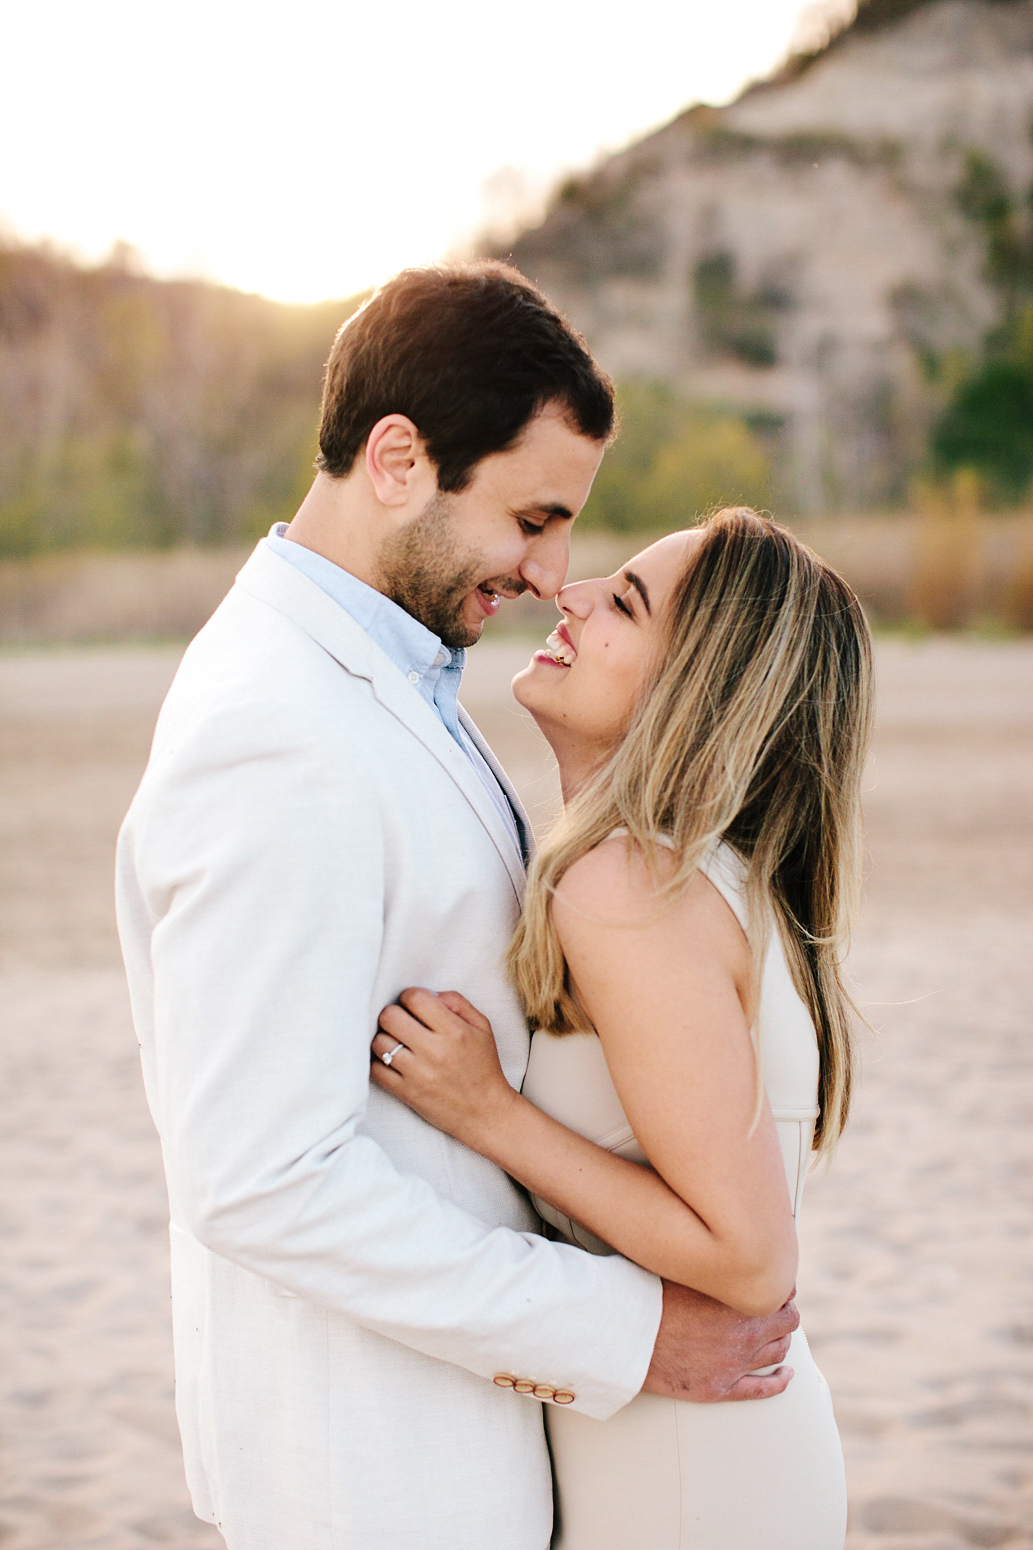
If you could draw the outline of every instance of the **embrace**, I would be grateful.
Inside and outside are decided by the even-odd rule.
[[[608,578],[565,585],[571,529],[616,426],[612,388],[580,338],[532,285],[500,264],[404,271],[340,330],[326,370],[316,480],[291,524],[274,526],[185,656],[160,716],[150,762],[119,837],[118,914],[149,1103],[161,1138],[170,1199],[177,1408],[194,1508],[236,1550],[779,1550],[843,1550],[844,1468],[829,1395],[797,1325],[795,1221],[811,1156],[835,1144],[849,1107],[851,1006],[839,970],[859,877],[859,791],[871,720],[870,642],[857,600],[841,579],[771,519],[734,507],[657,541]],[[516,792],[457,699],[465,655],[500,605],[524,592],[556,601],[562,621],[512,686],[556,753],[565,809],[536,850]]]

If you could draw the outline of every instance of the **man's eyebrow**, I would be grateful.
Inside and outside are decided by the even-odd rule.
[[[514,511],[512,515],[517,518],[523,518],[535,515],[543,515],[547,517],[554,517],[564,520],[572,520],[573,514],[570,509],[559,503],[534,503]]]
[[[647,613],[651,617],[651,610],[647,587],[641,578],[629,570],[625,570],[623,574],[626,581],[638,591]]]

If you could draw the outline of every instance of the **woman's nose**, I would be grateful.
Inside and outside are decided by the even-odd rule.
[[[566,614],[568,613],[580,619],[586,618],[594,606],[596,590],[602,585],[597,581],[584,581],[568,584],[560,589],[556,599],[558,607]]]

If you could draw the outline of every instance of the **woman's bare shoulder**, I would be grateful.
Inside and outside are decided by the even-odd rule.
[[[675,868],[675,859],[669,850],[659,849],[652,867],[638,847],[630,844],[624,834],[610,837],[574,862],[556,887],[554,919],[562,943],[599,937],[600,928],[635,928],[638,935],[677,939],[683,950],[692,941],[710,951],[725,938],[737,957],[745,943],[740,926],[725,900],[702,870],[695,874],[673,900],[661,893]]]
[[[564,874],[556,888],[557,924],[561,915],[591,918],[595,923],[628,924],[655,913],[658,900],[658,891],[667,880],[673,867],[673,859],[668,851],[660,849],[653,867],[649,866],[640,848],[630,843],[625,833],[618,833],[609,837],[572,864]]]

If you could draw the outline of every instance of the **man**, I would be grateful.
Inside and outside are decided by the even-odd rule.
[[[464,993],[491,1018],[508,1078],[519,1085],[529,1049],[526,1025],[500,962],[517,917],[530,834],[514,792],[456,700],[464,653],[505,596],[554,596],[566,574],[569,526],[587,496],[613,422],[612,390],[577,337],[531,285],[499,265],[406,272],[384,287],[339,334],[326,373],[317,479],[292,523],[259,545],[229,596],[188,650],[159,720],[151,760],[119,840],[119,917],[149,1099],[162,1142],[170,1192],[177,1403],[195,1511],[219,1526],[232,1550],[546,1550],[552,1500],[540,1405],[568,1402],[593,1417],[609,1416],[642,1388],[693,1398],[752,1397],[781,1391],[785,1376],[743,1376],[782,1357],[795,1312],[750,1322],[616,1257],[599,1259],[540,1237],[527,1198],[504,1174],[369,1085],[370,1044],[381,1008],[412,982]]]

